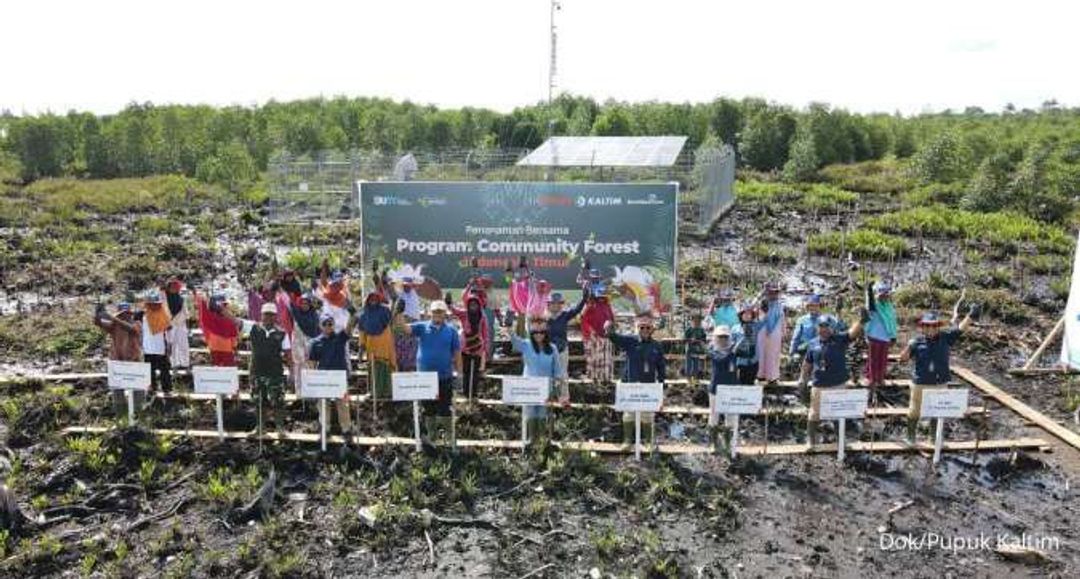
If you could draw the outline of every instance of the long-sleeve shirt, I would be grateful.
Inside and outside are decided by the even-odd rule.
[[[567,329],[569,322],[579,315],[584,308],[588,298],[584,294],[579,303],[572,308],[561,312],[556,316],[548,320],[548,334],[552,343],[559,352],[565,351],[568,346],[568,340]]]
[[[625,352],[627,358],[623,374],[623,381],[636,383],[653,382],[662,382],[666,377],[666,360],[660,343],[652,339],[644,340],[637,336],[611,333],[609,337],[615,346]]]
[[[756,349],[757,335],[760,328],[760,322],[752,322],[750,323],[742,324],[733,329],[732,334],[733,349],[736,355],[736,362],[737,366],[755,366],[758,362],[758,358]]]
[[[730,385],[739,384],[736,368],[736,364],[737,360],[733,348],[730,346],[726,348],[719,348],[714,344],[709,347],[708,353],[711,363],[712,372],[710,385],[714,387],[718,385]]]
[[[807,313],[799,318],[796,322],[789,348],[789,354],[794,355],[816,338],[818,333],[817,324],[823,314],[819,313]]]
[[[891,341],[897,338],[897,319],[895,311],[890,302],[886,304],[875,300],[872,290],[868,287],[866,298],[866,306],[870,316],[870,320],[865,326],[865,335],[869,338],[878,341]]]
[[[945,385],[951,380],[950,357],[951,348],[960,336],[960,330],[955,326],[940,331],[936,337],[931,339],[921,335],[911,340],[909,346],[912,362],[912,378],[914,383],[920,385]]]
[[[537,351],[529,340],[516,335],[511,335],[510,338],[513,349],[521,353],[523,361],[523,376],[534,377],[558,377],[558,366],[557,351],[553,346],[550,353],[545,353],[542,349]]]
[[[812,366],[812,383],[816,386],[838,386],[847,382],[849,375],[846,358],[850,339],[848,332],[839,332],[831,335],[828,340],[823,340],[819,337],[815,338],[809,343],[805,360]]]
[[[114,317],[108,317],[104,318],[96,317],[93,322],[110,336],[110,342],[109,359],[116,361],[142,361],[141,336],[141,325],[133,321],[127,321]]]

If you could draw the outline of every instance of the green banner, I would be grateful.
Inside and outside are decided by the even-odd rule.
[[[501,275],[510,260],[516,265],[520,256],[526,256],[533,272],[560,290],[579,289],[577,279],[584,257],[624,296],[637,296],[639,308],[651,298],[660,309],[667,309],[673,299],[675,283],[678,184],[667,183],[444,182],[359,182],[357,186],[362,220],[362,248],[366,271],[374,258],[393,269],[392,277],[421,275],[433,279],[443,288],[463,288],[472,272],[470,261],[476,257],[479,269],[494,276],[498,288],[506,285]]]

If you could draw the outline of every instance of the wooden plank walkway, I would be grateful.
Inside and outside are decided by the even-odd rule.
[[[1048,447],[1046,441],[1037,438],[944,442],[943,451],[993,451],[1015,449],[1038,449]],[[742,445],[737,449],[739,455],[749,456],[762,455],[836,454],[837,444],[780,444],[776,445]],[[933,452],[933,444],[928,442],[918,442],[914,444],[895,442],[852,442],[845,447],[850,451],[891,453],[902,452]],[[632,444],[586,441],[578,442],[555,441],[551,442],[562,449],[609,454],[632,454],[634,450]],[[522,441],[498,440],[457,440],[457,446],[463,448],[513,450],[522,450]],[[357,436],[351,442],[356,446],[368,447],[391,446],[410,446],[415,444],[415,439],[406,437],[371,437]],[[654,449],[661,454],[715,454],[713,446],[694,444],[659,444]],[[319,443],[319,435],[312,433],[268,433],[263,434],[264,441]],[[151,429],[156,434],[169,436],[216,439],[220,436],[215,430]],[[109,431],[111,427],[79,426],[64,428],[63,435],[100,434]],[[224,438],[228,440],[258,440],[254,432],[225,431]],[[331,444],[344,444],[344,437],[337,435],[327,435],[327,442]]]
[[[973,386],[1044,430],[1060,439],[1074,448],[1080,451],[1080,435],[1030,407],[965,367],[953,365],[952,371]]]

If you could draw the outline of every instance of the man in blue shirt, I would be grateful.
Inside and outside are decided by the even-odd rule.
[[[570,403],[568,366],[569,362],[569,348],[567,330],[568,323],[581,313],[587,301],[587,291],[583,288],[582,297],[578,304],[568,310],[564,310],[565,299],[561,293],[556,292],[551,295],[548,305],[548,313],[547,332],[550,342],[556,349],[559,367],[559,371],[555,381],[559,390],[559,401],[564,407],[568,407]]]
[[[439,382],[439,396],[437,400],[428,404],[429,408],[433,406],[437,417],[450,417],[453,400],[453,387],[455,372],[460,373],[462,368],[461,343],[458,332],[447,323],[448,308],[444,301],[433,301],[429,307],[430,320],[407,325],[407,332],[418,340],[418,370],[422,372],[437,372]]]
[[[822,315],[822,300],[820,295],[812,294],[806,298],[805,307],[807,312],[796,321],[788,352],[790,358],[797,360],[802,358],[808,345],[818,334],[817,324]]]

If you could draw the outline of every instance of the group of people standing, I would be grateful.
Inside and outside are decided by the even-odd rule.
[[[626,382],[662,382],[667,379],[667,355],[653,333],[665,320],[651,313],[635,316],[635,333],[619,333],[609,286],[597,269],[584,266],[580,275],[581,297],[573,305],[530,269],[525,259],[507,269],[508,296],[506,309],[497,305],[491,276],[474,269],[458,302],[449,293],[424,305],[413,278],[392,279],[375,264],[372,287],[359,308],[353,305],[347,276],[323,263],[308,291],[293,270],[274,272],[269,282],[247,293],[247,320],[234,315],[224,293],[192,291],[195,315],[214,366],[236,366],[239,342],[247,336],[251,347],[249,370],[254,393],[267,405],[267,418],[276,422],[287,384],[299,390],[303,368],[351,371],[350,340],[358,330],[360,351],[366,359],[372,393],[376,399],[390,399],[392,373],[418,370],[438,373],[440,394],[429,410],[438,418],[450,417],[455,383],[472,398],[491,361],[501,327],[508,335],[510,348],[521,355],[524,376],[550,378],[552,401],[569,406],[570,324],[580,317],[586,378],[599,384],[615,381],[614,354],[619,350],[626,356],[619,379]],[[789,339],[784,340],[788,326],[779,284],[769,282],[755,299],[738,304],[734,290],[721,288],[705,312],[691,312],[683,336],[687,348],[683,372],[693,383],[709,374],[708,389],[711,401],[719,385],[778,382],[785,354],[796,369],[801,386],[836,387],[850,383],[848,351],[854,340],[865,337],[869,350],[864,373],[870,387],[883,386],[899,324],[890,284],[880,281],[866,288],[865,303],[851,328],[836,315],[825,313],[825,298],[816,294],[804,298],[806,312],[794,322]],[[150,363],[153,389],[171,390],[173,369],[190,367],[187,310],[179,278],[145,295],[140,307],[120,302],[111,316],[99,305],[93,321],[112,337],[110,359]],[[959,324],[955,314],[949,329],[933,312],[919,321],[920,333],[902,351],[901,360],[913,359],[913,382],[918,385],[948,383],[949,347],[970,323],[971,313]],[[347,435],[352,429],[348,397],[335,403],[337,426]],[[546,417],[547,406],[525,408],[527,418],[538,420]]]

